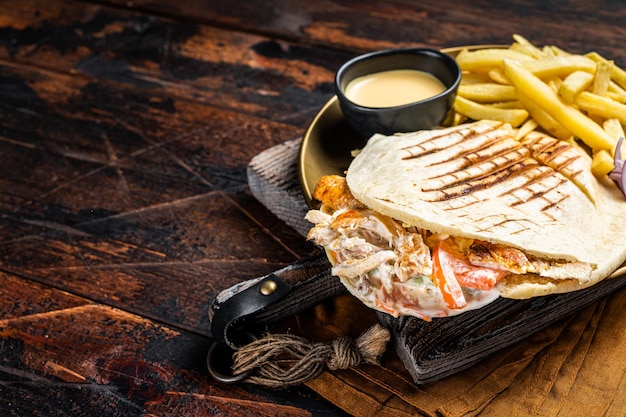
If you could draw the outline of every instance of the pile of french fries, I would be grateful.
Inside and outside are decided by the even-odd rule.
[[[463,77],[454,106],[453,124],[459,124],[469,119],[476,120],[487,119],[504,121],[517,128],[520,137],[535,129],[540,129],[557,138],[586,146],[592,157],[592,172],[597,176],[604,176],[614,169],[613,155],[619,138],[624,136],[624,126],[626,122],[626,71],[594,51],[583,55],[570,53],[555,46],[537,47],[520,35],[513,35],[514,42],[507,48],[489,48],[460,51],[456,59],[463,72]]]

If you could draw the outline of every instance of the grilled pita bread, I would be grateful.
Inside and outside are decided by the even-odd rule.
[[[534,274],[513,276],[502,285],[500,295],[511,298],[524,298],[576,290],[590,286],[610,275],[626,258],[626,246],[620,241],[622,225],[626,223],[626,201],[617,186],[608,178],[598,179],[591,174],[589,157],[579,148],[537,132],[533,132],[520,140],[515,138],[515,132],[510,125],[493,121],[480,121],[450,128],[389,136],[374,135],[357,155],[347,171],[347,185],[356,199],[371,209],[409,225],[437,233],[469,238],[510,246],[540,258],[569,262],[584,262],[591,265],[591,275],[585,279],[544,279]]]

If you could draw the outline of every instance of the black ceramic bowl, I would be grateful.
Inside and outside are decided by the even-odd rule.
[[[361,55],[345,63],[337,72],[335,78],[335,90],[345,119],[358,133],[369,138],[375,133],[390,134],[436,128],[443,122],[453,105],[461,78],[461,71],[455,60],[447,54],[433,49],[423,48],[404,48],[379,51]],[[434,96],[406,104],[390,107],[367,107],[355,103],[345,95],[345,89],[352,80],[367,75],[391,70],[418,70],[432,75],[443,83],[445,90]]]

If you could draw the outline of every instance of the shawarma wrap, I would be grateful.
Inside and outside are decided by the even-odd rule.
[[[621,226],[626,220],[626,203],[620,190],[608,177],[599,179],[591,174],[589,156],[579,147],[538,132],[532,132],[518,139],[511,125],[493,121],[479,121],[449,128],[388,136],[374,135],[350,164],[345,178],[334,176],[322,178],[313,196],[322,202],[322,208],[307,212],[307,219],[314,223],[308,238],[324,247],[333,265],[333,271],[350,291],[367,305],[395,316],[410,315],[425,318],[453,315],[488,304],[500,296],[519,299],[578,290],[591,286],[607,277],[626,260],[626,246],[620,242]]]

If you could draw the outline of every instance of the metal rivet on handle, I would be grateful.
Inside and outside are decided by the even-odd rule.
[[[260,293],[267,296],[272,294],[277,290],[278,286],[276,282],[272,280],[267,280],[261,284],[259,288]]]

